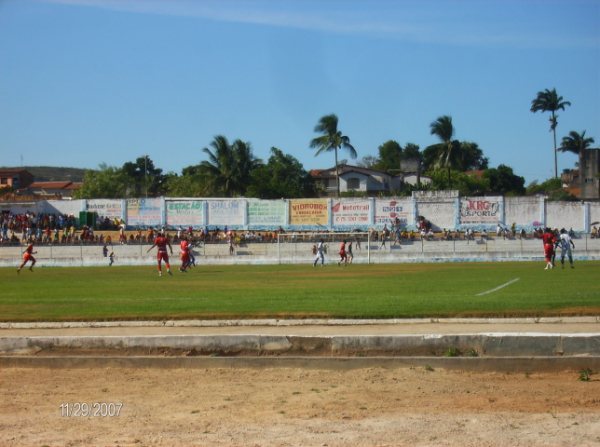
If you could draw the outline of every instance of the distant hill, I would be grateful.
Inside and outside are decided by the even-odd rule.
[[[25,169],[33,175],[35,181],[68,181],[79,182],[83,181],[84,175],[87,169],[63,167],[39,166],[24,166],[20,167],[0,167],[0,169],[5,169],[9,168],[14,169]]]

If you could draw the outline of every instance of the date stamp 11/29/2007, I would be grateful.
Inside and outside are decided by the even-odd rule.
[[[119,402],[66,402],[60,404],[59,408],[61,417],[119,417],[123,406],[123,404]]]

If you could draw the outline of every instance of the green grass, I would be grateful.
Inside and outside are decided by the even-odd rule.
[[[394,264],[313,267],[309,265],[259,266],[200,266],[185,275],[175,271],[173,276],[158,277],[154,267],[124,267],[38,268],[32,273],[24,269],[18,276],[13,268],[0,268],[2,291],[0,297],[0,321],[66,321],[81,320],[257,318],[271,317],[282,318],[330,317],[341,318],[401,318],[422,317],[600,315],[600,299],[599,262],[578,262],[575,269],[544,271],[542,262],[498,263]],[[516,278],[520,280],[494,292],[477,296]]]

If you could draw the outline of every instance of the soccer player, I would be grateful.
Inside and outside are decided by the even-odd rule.
[[[20,273],[21,269],[25,266],[27,262],[31,261],[31,264],[29,268],[30,271],[33,271],[33,266],[35,265],[36,261],[36,259],[32,255],[38,252],[33,251],[34,246],[34,242],[30,242],[27,247],[23,253],[23,260],[21,264],[17,270],[17,273]]]
[[[167,252],[167,246],[169,249],[171,254],[173,254],[172,247],[163,230],[162,232],[161,230],[154,240],[154,244],[146,251],[149,252],[155,247],[159,248],[158,249],[157,256],[158,268],[159,276],[162,276],[162,261],[164,260],[167,270],[167,274],[172,275],[171,268],[170,270],[169,256]]]
[[[316,266],[319,260],[321,261],[321,265],[324,266],[324,240],[320,238],[318,245],[316,245],[314,253],[316,256],[313,263],[313,267],[317,267]]]
[[[346,240],[344,240],[340,245],[339,256],[340,254],[340,261],[338,261],[338,266],[341,265],[342,261],[344,262],[344,265],[347,265],[348,259],[347,261],[346,246]]]
[[[180,272],[186,272],[188,267],[190,266],[190,258],[189,254],[190,248],[186,236],[182,236],[182,239],[180,243],[180,252],[181,266],[179,269]]]
[[[565,256],[568,256],[571,268],[574,268],[572,253],[572,247],[574,250],[575,246],[571,237],[564,228],[560,230],[560,235],[558,241],[556,242],[556,246],[561,248],[561,266],[563,270],[564,267]]]
[[[552,261],[554,254],[554,246],[556,241],[556,237],[552,230],[547,227],[542,235],[542,240],[544,249],[544,253],[546,265],[545,270],[551,269],[554,267]]]

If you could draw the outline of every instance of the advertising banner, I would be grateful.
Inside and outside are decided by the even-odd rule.
[[[335,199],[332,204],[333,224],[335,226],[366,226],[370,225],[370,220],[371,200],[341,200]]]
[[[293,199],[289,201],[290,225],[312,225],[327,226],[329,216],[328,203],[328,199]]]
[[[250,200],[248,203],[248,224],[251,226],[283,226],[286,224],[287,202],[282,200]]]
[[[119,199],[115,200],[105,199],[91,199],[87,200],[86,207],[86,211],[91,212],[96,212],[98,216],[102,218],[107,217],[112,220],[116,218],[122,218],[124,213],[123,212],[123,201]]]
[[[502,197],[466,197],[460,199],[460,224],[496,224],[503,218],[500,214]]]
[[[158,226],[162,224],[162,199],[158,198],[139,198],[137,199],[127,199],[127,225],[135,227],[147,227]]]
[[[165,202],[166,214],[166,225],[170,227],[201,227],[205,225],[204,218],[205,202],[200,200],[168,200]]]
[[[207,202],[208,210],[208,224],[214,226],[228,226],[228,227],[244,225],[244,221],[246,204],[245,200],[212,200]]]
[[[400,200],[386,199],[377,199],[375,202],[375,225],[380,226],[387,225],[391,227],[397,224],[401,225],[401,226],[414,225],[413,210],[413,202],[409,199]]]

